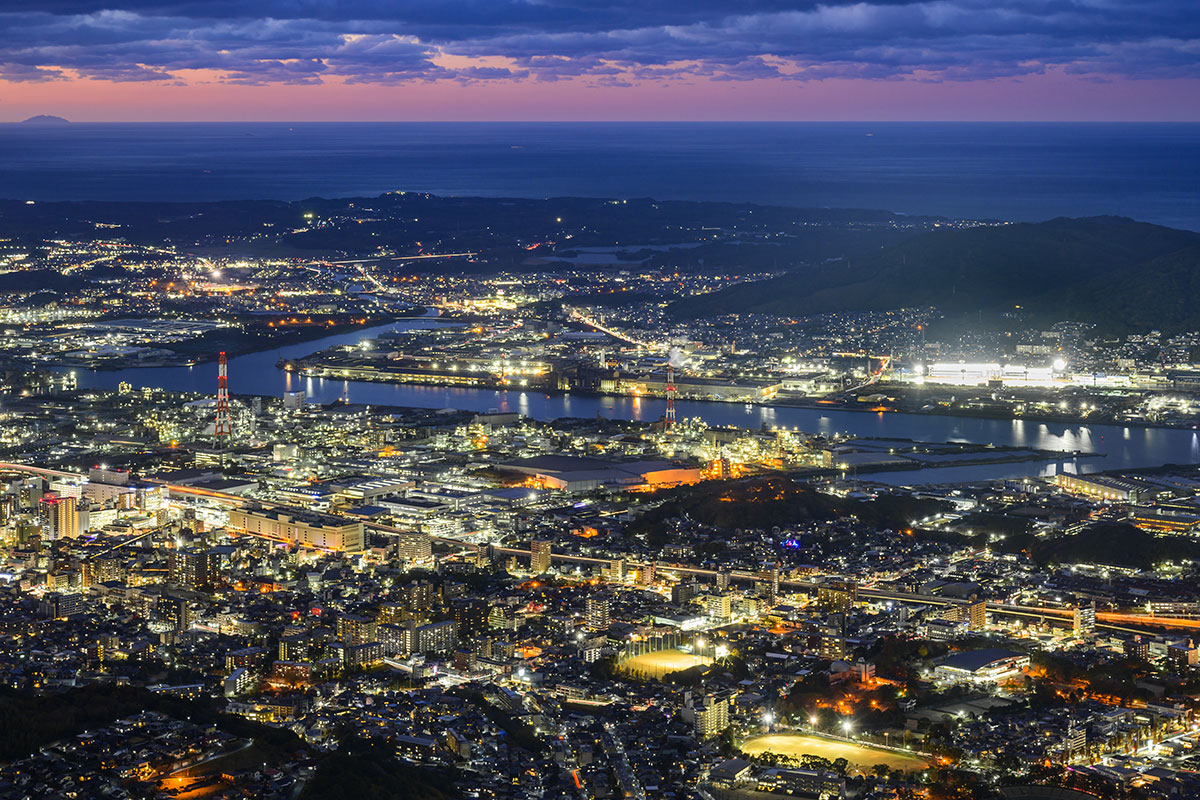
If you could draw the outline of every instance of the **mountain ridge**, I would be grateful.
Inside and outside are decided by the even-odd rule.
[[[1039,223],[1020,223],[933,230],[855,260],[799,267],[778,278],[741,285],[673,304],[672,311],[683,318],[726,313],[768,313],[801,316],[830,312],[931,306],[947,314],[981,311],[1002,312],[1019,308],[1034,318],[1056,321],[1065,317],[1114,329],[1157,327],[1200,330],[1200,311],[1191,300],[1200,294],[1200,233],[1163,227],[1122,217],[1105,216],[1083,218],[1059,217]],[[1170,297],[1161,291],[1164,284],[1175,288]]]

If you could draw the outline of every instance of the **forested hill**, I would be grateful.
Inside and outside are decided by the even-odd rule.
[[[1047,222],[937,229],[867,256],[800,268],[776,279],[743,285],[675,304],[679,315],[695,317],[735,312],[764,312],[798,316],[833,311],[933,306],[947,313],[1010,310],[1019,305],[1033,317],[1049,320],[1073,319],[1122,328],[1200,329],[1200,234],[1167,228],[1116,216],[1077,219],[1059,218]]]

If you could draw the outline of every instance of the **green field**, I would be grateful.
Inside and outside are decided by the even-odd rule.
[[[798,733],[778,733],[757,736],[747,740],[741,745],[742,752],[751,755],[767,752],[794,757],[805,755],[815,755],[832,761],[843,757],[849,762],[851,771],[867,772],[876,765],[884,764],[893,769],[912,771],[925,769],[930,764],[925,758],[867,746]]]
[[[660,678],[667,674],[684,670],[700,665],[712,664],[712,658],[700,656],[674,649],[669,649],[630,657],[620,662],[619,670],[641,677]]]

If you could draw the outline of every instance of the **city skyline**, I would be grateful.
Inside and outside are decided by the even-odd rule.
[[[1180,0],[397,0],[0,0],[0,632],[0,797],[178,800],[1175,800],[1200,796],[1200,7]]]

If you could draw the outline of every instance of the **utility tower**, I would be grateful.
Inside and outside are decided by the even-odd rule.
[[[216,412],[214,431],[215,440],[219,444],[228,441],[232,434],[227,372],[227,360],[225,351],[220,351],[218,365],[218,382]]]
[[[676,413],[675,402],[676,390],[674,376],[674,364],[669,360],[667,364],[667,377],[666,392],[667,404],[664,419],[664,427],[668,429],[672,429],[676,421]]]

